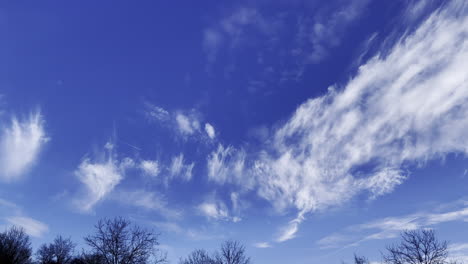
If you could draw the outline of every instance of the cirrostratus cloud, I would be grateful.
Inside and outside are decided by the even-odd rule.
[[[359,193],[367,193],[372,198],[391,192],[408,177],[404,172],[406,164],[421,163],[451,153],[468,153],[468,74],[468,3],[464,1],[453,1],[432,14],[411,33],[404,36],[389,50],[384,50],[361,66],[355,76],[342,88],[330,88],[326,95],[311,99],[299,106],[291,118],[275,131],[269,140],[272,144],[264,149],[245,169],[245,175],[250,179],[254,178],[258,194],[280,210],[292,207],[297,209],[299,215],[282,229],[276,240],[280,242],[293,238],[307,213],[343,203]],[[235,159],[219,165],[229,169],[233,167],[232,163],[241,161]],[[233,179],[240,173],[231,172]]]

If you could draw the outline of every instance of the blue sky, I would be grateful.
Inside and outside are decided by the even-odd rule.
[[[403,229],[434,228],[442,239],[450,240],[452,258],[468,260],[468,163],[468,7],[466,1],[342,1],[184,1],[8,1],[0,3],[0,221],[2,229],[12,225],[22,226],[31,235],[34,247],[49,241],[59,234],[70,236],[83,248],[82,236],[91,232],[95,222],[102,217],[124,216],[138,224],[161,232],[161,245],[173,263],[195,248],[215,249],[224,239],[233,238],[243,242],[255,263],[339,263],[351,260],[354,253],[365,255],[377,262],[386,244],[393,243]]]

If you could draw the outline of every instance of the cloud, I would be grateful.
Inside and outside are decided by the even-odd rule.
[[[180,133],[186,135],[191,135],[200,130],[200,122],[194,117],[190,117],[185,115],[181,113],[177,113],[179,114],[176,114],[176,120]]]
[[[239,203],[239,199],[236,193],[231,193],[231,201],[233,204],[232,209],[232,213],[227,206],[222,200],[212,197],[208,198],[205,202],[202,203],[197,206],[197,210],[203,215],[209,219],[214,220],[230,221],[236,223],[242,221],[242,218],[238,215],[240,212]]]
[[[146,116],[150,119],[171,130],[175,131],[177,136],[183,139],[207,140],[209,139],[213,140],[216,135],[214,127],[210,123],[206,123],[203,129],[201,124],[203,120],[200,113],[194,109],[187,111],[186,110],[170,111],[164,109],[158,106],[149,103],[145,103],[146,108],[145,110]]]
[[[113,146],[111,143],[107,143],[105,147],[106,151],[100,155],[105,157],[93,160],[87,157],[83,159],[81,163],[75,171],[74,174],[84,185],[85,189],[85,195],[79,199],[74,201],[79,210],[85,212],[89,212],[96,204],[107,196],[120,182],[124,178],[126,169],[136,166],[133,160],[129,158],[125,158],[119,161],[113,153]]]
[[[298,107],[293,115],[283,124],[273,130],[273,136],[265,142],[266,147],[248,154],[249,162],[242,169],[242,173],[233,173],[239,159],[233,159],[240,150],[221,146],[210,154],[208,160],[208,178],[219,183],[236,182],[241,186],[251,179],[259,196],[269,201],[280,211],[293,207],[299,212],[297,217],[291,221],[278,241],[283,241],[295,235],[304,214],[342,204],[358,194],[368,194],[371,199],[391,192],[407,178],[409,165],[422,165],[429,160],[443,157],[449,153],[468,153],[468,79],[464,69],[468,68],[468,4],[464,1],[453,1],[429,16],[414,32],[405,34],[390,50],[383,50],[360,67],[355,76],[343,87],[330,87],[329,92],[323,96],[310,99]]]
[[[27,172],[36,161],[42,148],[49,139],[46,135],[44,128],[44,120],[40,112],[36,112],[29,115],[29,118],[22,120],[12,118],[10,125],[3,127],[0,137],[0,178],[2,181],[9,182],[19,179],[23,174]]]
[[[277,21],[272,19],[268,19],[261,14],[256,8],[250,7],[240,7],[235,9],[226,16],[222,18],[213,25],[203,30],[202,43],[203,48],[206,54],[209,66],[215,62],[220,49],[226,47],[231,50],[235,49],[239,45],[249,39],[250,35],[247,38],[247,32],[252,29],[257,37],[260,35],[271,40],[274,37],[278,27]]]
[[[15,216],[11,217],[7,217],[6,220],[8,222],[12,225],[18,226],[24,228],[25,232],[29,235],[35,237],[42,237],[44,233],[46,233],[49,229],[47,225],[37,220],[28,217],[20,216]]]
[[[215,62],[218,51],[223,39],[221,33],[216,30],[209,28],[204,30],[203,34],[203,38],[202,45],[205,52],[207,56],[207,59],[210,64]]]
[[[368,0],[361,0],[349,2],[349,4],[330,14],[330,13],[319,14],[311,24],[305,24],[300,26],[308,28],[308,33],[302,36],[300,35],[296,38],[303,39],[302,42],[306,41],[307,45],[311,45],[311,50],[300,54],[301,56],[305,56],[310,63],[318,63],[328,56],[330,48],[335,47],[341,44],[341,39],[346,32],[346,29],[350,27],[360,16],[367,6],[369,2]],[[302,23],[306,23],[307,20],[302,20]],[[303,31],[299,31],[300,34]]]
[[[184,163],[184,155],[181,153],[180,155],[176,156],[175,155],[172,159],[171,165],[169,169],[171,177],[172,178],[180,178],[184,180],[185,181],[190,181],[192,177],[192,171],[194,167],[195,163],[194,162],[190,163]]]
[[[22,208],[18,205],[14,203],[4,199],[0,199],[0,218],[8,224],[0,225],[0,227],[6,228],[13,225],[24,228],[25,232],[29,235],[35,237],[40,237],[47,232],[49,228],[46,224],[25,215],[23,212]]]
[[[140,163],[139,167],[144,173],[145,174],[152,177],[156,177],[160,172],[160,169],[159,164],[157,161],[147,160],[142,160]]]
[[[174,219],[179,218],[182,214],[180,211],[169,208],[167,201],[163,196],[158,194],[154,192],[150,192],[142,190],[135,190],[133,191],[120,191],[116,194],[114,198],[121,203],[133,206],[142,208],[146,210],[155,211],[164,217]]]
[[[225,220],[229,218],[229,215],[228,210],[225,204],[219,201],[215,202],[205,202],[199,205],[198,208],[201,213],[207,217],[212,219],[219,220]]]
[[[215,137],[216,136],[214,127],[211,124],[207,123],[205,125],[205,131],[210,139],[214,139]]]
[[[231,182],[240,181],[243,175],[245,164],[245,154],[242,150],[238,150],[231,146],[224,147],[221,143],[216,150],[209,154],[207,160],[208,178],[213,181],[219,183]],[[252,184],[251,180],[245,179],[244,186],[246,187]]]
[[[379,219],[365,223],[348,227],[340,233],[335,233],[321,239],[316,243],[322,248],[335,248],[345,246],[355,246],[365,241],[386,239],[398,237],[403,230],[412,230],[424,228],[430,228],[446,222],[459,221],[468,221],[468,207],[466,207],[466,203],[461,203],[462,205],[458,202],[452,210],[440,212],[422,212],[396,217],[388,217]]]
[[[450,261],[454,263],[466,263],[468,260],[468,243],[454,243],[456,244],[451,244],[448,249],[449,253],[450,253],[449,258]]]
[[[299,228],[299,226],[304,220],[303,214],[299,214],[297,218],[290,221],[285,227],[281,229],[280,234],[276,239],[276,242],[282,242],[295,238]]]
[[[147,103],[146,104],[146,114],[152,119],[154,119],[160,121],[167,121],[170,117],[170,113],[166,110],[164,108]]]
[[[253,246],[257,248],[270,248],[272,247],[271,244],[270,244],[267,242],[257,242],[259,243],[255,243]]]

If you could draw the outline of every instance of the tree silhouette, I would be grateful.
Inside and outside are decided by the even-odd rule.
[[[229,240],[224,242],[221,246],[220,252],[216,254],[215,258],[217,262],[215,263],[224,264],[249,264],[250,262],[250,258],[246,256],[245,247],[237,241],[231,240]]]
[[[385,263],[390,264],[443,264],[447,263],[448,252],[447,247],[447,241],[440,241],[437,239],[433,230],[422,229],[424,230],[416,230],[406,231],[401,234],[401,240],[400,244],[389,246],[387,248],[388,253],[383,256]]]
[[[369,264],[369,262],[367,258],[363,256],[359,256],[355,254],[354,257],[354,263],[357,264]]]
[[[73,242],[72,242],[70,238],[65,239],[61,236],[57,236],[54,240],[54,242],[49,244],[43,244],[39,249],[36,254],[37,260],[40,264],[70,264],[73,258],[73,251],[75,246]]]
[[[159,245],[158,238],[159,235],[147,230],[131,224],[131,222],[121,217],[111,219],[106,219],[100,220],[95,227],[95,234],[85,237],[85,241],[92,249],[94,254],[101,255],[105,264],[135,264],[162,263],[166,261],[166,258],[157,247]]]
[[[31,245],[29,237],[25,232],[23,228],[13,226],[4,232],[0,233],[0,263],[5,264],[27,264],[31,263],[31,259],[32,251]]]
[[[189,256],[185,259],[181,259],[178,264],[216,264],[216,263],[215,259],[210,256],[206,251],[202,249],[197,249],[199,250],[195,250],[189,254]]]

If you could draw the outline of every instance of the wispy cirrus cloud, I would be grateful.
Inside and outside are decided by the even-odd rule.
[[[35,237],[40,237],[44,235],[48,230],[49,229],[47,225],[37,220],[28,217],[20,216],[14,216],[12,217],[8,217],[7,216],[6,221],[12,225],[17,226],[23,228],[27,234],[32,236]]]
[[[172,159],[171,164],[169,168],[170,178],[180,178],[185,181],[190,181],[192,177],[192,172],[195,165],[194,161],[190,163],[185,163],[184,159],[184,155],[182,153],[177,156],[174,156]]]
[[[22,208],[18,205],[10,201],[0,198],[0,215],[3,223],[5,224],[0,224],[1,228],[5,227],[14,226],[20,227],[24,229],[27,234],[34,237],[42,237],[49,229],[48,225],[38,220],[32,218],[24,214]]]
[[[159,175],[161,169],[160,168],[159,162],[155,160],[142,160],[140,163],[139,167],[143,172],[146,175],[153,177],[155,177]]]
[[[142,190],[134,190],[130,191],[126,190],[120,190],[115,194],[113,198],[119,202],[128,205],[145,209],[145,210],[154,211],[158,213],[162,216],[169,219],[176,219],[182,217],[182,211],[174,209],[169,207],[168,203],[164,196],[155,192]]]
[[[126,169],[136,166],[134,162],[131,158],[126,158],[119,160],[113,150],[114,147],[112,143],[107,143],[102,153],[98,153],[94,159],[87,157],[84,158],[74,173],[77,178],[84,186],[84,194],[79,198],[74,200],[74,203],[80,211],[87,212],[91,211],[94,206],[108,195],[120,182],[124,178]]]
[[[294,237],[307,213],[343,204],[358,194],[367,194],[372,199],[392,191],[408,177],[408,164],[423,164],[429,160],[443,157],[448,153],[468,153],[468,137],[466,133],[468,126],[468,79],[464,69],[468,68],[468,7],[466,2],[455,0],[435,11],[411,33],[407,33],[388,50],[383,50],[360,67],[355,76],[342,87],[330,87],[329,92],[321,97],[313,98],[299,106],[289,120],[274,130],[264,149],[248,153],[249,161],[224,158],[235,155],[236,150],[230,147],[215,150],[208,159],[208,169],[214,172],[209,177],[223,183],[231,181],[243,184],[252,178],[258,195],[269,201],[280,211],[293,207],[299,214],[284,228],[276,241],[285,241]],[[245,162],[241,174],[233,172],[234,164]],[[235,175],[244,175],[237,179]]]
[[[395,238],[404,230],[413,230],[423,228],[433,228],[440,224],[456,221],[468,222],[468,211],[467,202],[459,202],[454,204],[450,210],[431,212],[419,212],[412,214],[394,217],[388,217],[379,219],[361,224],[350,226],[346,228],[341,232],[332,234],[321,239],[316,243],[322,248],[332,248],[352,246],[356,246],[365,241],[386,239]]]
[[[270,243],[266,242],[257,242],[259,243],[255,243],[253,246],[257,248],[270,248],[272,247]]]
[[[175,131],[181,137],[185,139],[189,138],[194,139],[200,139],[205,140],[209,139],[213,140],[216,137],[215,128],[212,124],[208,123],[203,124],[201,116],[196,110],[186,111],[169,111],[159,106],[148,103],[145,104],[146,108],[145,113],[150,119],[156,121],[162,125],[167,127],[170,129]]]
[[[29,114],[28,118],[20,119],[13,117],[10,124],[5,125],[1,128],[0,143],[0,178],[2,181],[9,182],[19,179],[24,173],[26,173],[37,160],[42,149],[45,144],[49,139],[45,133],[43,117],[39,111]]]
[[[234,208],[235,202],[237,202],[237,197],[232,199],[233,205],[233,210],[231,211],[225,203],[221,200],[214,197],[210,197],[196,207],[199,213],[211,220],[217,220],[237,222],[243,220],[236,214],[240,211],[236,208]]]

